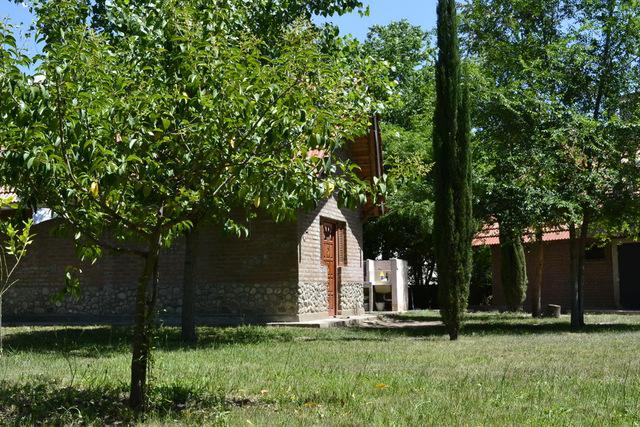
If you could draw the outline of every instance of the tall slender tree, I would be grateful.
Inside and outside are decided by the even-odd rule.
[[[461,84],[456,8],[455,0],[438,0],[437,38],[438,56],[436,67],[436,104],[434,116],[433,147],[435,163],[435,203],[434,238],[439,287],[440,311],[451,340],[457,340],[467,302],[472,261],[471,242],[473,227],[471,200],[470,119],[468,104],[468,89]]]
[[[528,283],[527,276],[525,254],[524,247],[522,241],[522,231],[512,232],[512,228],[500,223],[500,246],[501,258],[500,271],[501,281],[507,306],[510,311],[518,311],[522,309],[522,305],[526,297],[527,283]]]

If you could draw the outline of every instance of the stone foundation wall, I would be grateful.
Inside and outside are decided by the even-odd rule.
[[[79,263],[72,237],[52,232],[59,222],[55,220],[39,224],[31,230],[37,235],[15,277],[19,282],[5,294],[3,308],[7,321],[18,322],[38,321],[57,323],[75,322],[116,323],[127,323],[131,321],[134,308],[136,283],[142,268],[141,258],[130,255],[116,255],[106,251],[101,259],[93,265]],[[212,319],[212,323],[229,318],[231,322],[258,322],[270,320],[297,320],[298,302],[296,240],[296,223],[276,223],[266,220],[258,220],[251,224],[252,230],[250,237],[241,239],[217,233],[212,227],[202,228],[197,241],[196,281],[199,285],[196,297],[198,318]],[[158,308],[162,319],[169,321],[180,320],[185,256],[184,239],[178,239],[173,246],[162,251],[159,263],[160,288],[158,294]],[[53,296],[63,289],[66,266],[80,267],[81,295],[79,299],[66,298],[58,302],[53,302]]]
[[[364,302],[363,282],[348,282],[346,283],[342,283],[340,287],[340,307],[344,314],[346,312],[356,314],[364,312],[363,306]]]
[[[325,283],[313,282],[315,283],[300,283],[298,286],[298,314],[326,313],[328,309],[328,299],[327,284]]]
[[[52,301],[55,292],[47,288],[17,285],[4,295],[4,314],[7,321],[64,321],[129,323],[133,317],[135,294],[135,286],[118,286],[86,287],[82,289],[82,295],[78,300],[68,297],[56,302]],[[253,284],[221,283],[199,284],[196,295],[197,318],[201,319],[201,323],[213,323],[256,322],[282,320],[297,320],[298,294],[296,283],[257,283]],[[158,298],[159,318],[173,324],[180,319],[182,306],[182,285],[171,286],[167,284],[159,287]]]
[[[197,292],[197,310],[199,315],[205,317],[210,316],[223,317],[228,316],[235,319],[259,320],[284,320],[288,319],[295,320],[298,303],[298,292],[296,283],[280,282],[278,283],[258,283],[250,284],[244,283],[240,284],[234,283],[211,283],[199,284]]]
[[[81,294],[78,299],[67,297],[60,299],[53,299],[59,289],[42,288],[31,286],[22,286],[19,282],[5,293],[3,306],[5,318],[9,321],[61,321],[68,320],[104,322],[130,322],[133,316],[135,297],[135,286],[115,286],[107,285],[100,287],[87,286],[81,289]],[[182,289],[177,286],[160,286],[158,293],[158,309],[161,318],[170,318],[179,316],[182,302]]]
[[[298,314],[302,315],[318,313],[326,313],[328,310],[328,303],[327,284],[315,282],[313,283],[303,283],[299,284],[298,293]],[[363,282],[348,282],[340,284],[339,289],[339,309],[345,314],[353,314],[364,312],[363,305],[364,301],[363,286]]]

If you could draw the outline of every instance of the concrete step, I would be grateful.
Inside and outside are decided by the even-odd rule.
[[[363,322],[370,321],[380,318],[378,314],[366,314],[364,315],[356,315],[352,316],[336,317],[304,321],[290,322],[275,322],[267,323],[267,326],[276,327],[291,327],[314,328],[323,328],[338,327],[355,326],[359,325]]]

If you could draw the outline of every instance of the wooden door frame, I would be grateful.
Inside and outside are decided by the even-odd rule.
[[[328,269],[329,267],[324,263],[322,246],[324,238],[323,233],[323,225],[328,224],[333,225],[333,255],[334,263],[333,267],[334,269],[333,274],[335,286],[334,289],[334,308],[335,313],[333,315],[329,312],[330,308],[329,299],[327,299],[327,309],[330,316],[337,316],[341,314],[340,297],[339,293],[340,287],[340,279],[337,255],[338,251],[337,244],[337,231],[340,221],[324,217],[320,217],[320,223],[319,227],[320,237],[320,251],[321,257],[320,261],[321,265],[325,265]],[[327,290],[329,286],[328,276],[329,271],[327,271],[326,277],[327,283]]]

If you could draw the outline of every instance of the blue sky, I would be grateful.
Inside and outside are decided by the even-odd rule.
[[[28,28],[32,21],[32,16],[24,6],[20,6],[6,0],[0,0],[0,20],[9,20],[9,22],[15,26],[14,32],[18,39],[20,47],[21,47],[27,50],[29,54],[35,54],[37,49],[32,39],[28,39],[24,38],[25,33],[27,32]]]
[[[372,0],[367,2],[370,7],[370,16],[361,18],[357,13],[347,15],[328,19],[339,26],[343,35],[349,33],[362,40],[365,38],[369,27],[378,24],[385,24],[405,18],[409,20],[412,24],[417,25],[429,30],[435,27],[436,17],[436,0]]]
[[[371,0],[367,2],[370,7],[370,17],[360,17],[357,13],[326,19],[340,26],[341,34],[351,34],[361,40],[365,38],[369,27],[376,24],[384,24],[405,18],[415,25],[419,25],[426,29],[432,29],[435,25],[436,0]],[[0,0],[0,20],[8,19],[15,25],[23,24],[17,34],[20,37],[25,33],[32,19],[28,11],[22,6],[16,5],[8,0]],[[33,54],[36,49],[32,41],[22,39],[21,46]]]

